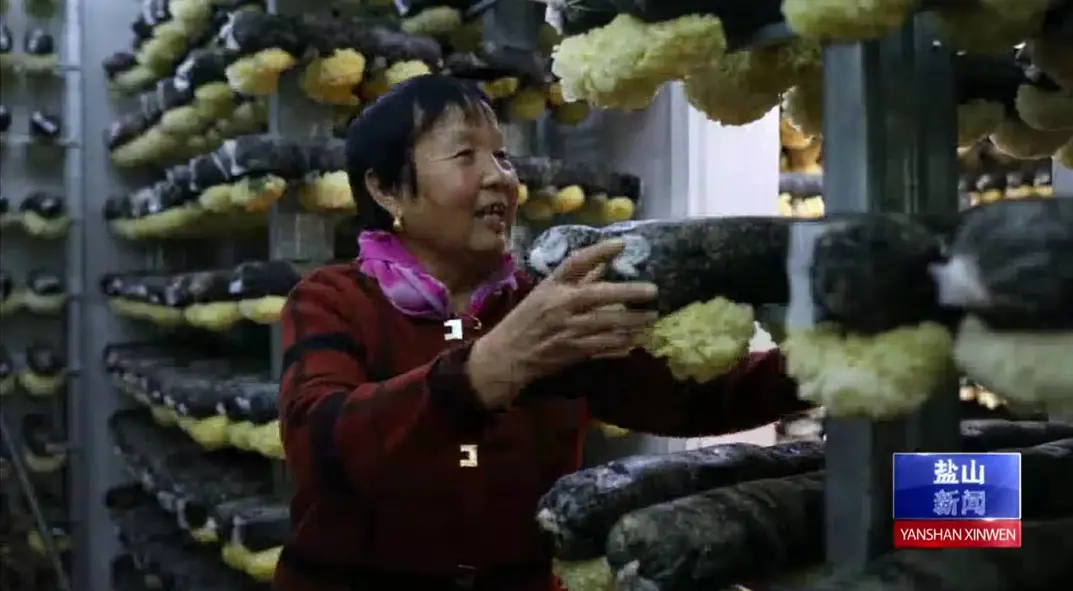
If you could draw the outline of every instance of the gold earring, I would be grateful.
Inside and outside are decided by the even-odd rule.
[[[397,233],[401,232],[403,229],[403,224],[401,215],[396,215],[393,220],[392,227],[393,231]]]

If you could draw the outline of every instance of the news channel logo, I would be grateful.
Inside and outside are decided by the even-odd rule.
[[[913,547],[936,548],[951,547],[1021,547],[1021,455],[1017,453],[895,453],[892,462],[894,537],[895,547]]]

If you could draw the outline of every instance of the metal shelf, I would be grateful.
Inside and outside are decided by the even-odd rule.
[[[4,73],[5,104],[11,111],[14,125],[24,125],[32,111],[40,109],[59,114],[64,135],[55,139],[38,138],[28,133],[5,133],[0,143],[4,192],[11,197],[20,197],[36,189],[63,195],[70,223],[64,236],[45,241],[8,227],[3,233],[3,266],[18,276],[35,267],[50,267],[63,274],[69,299],[62,313],[49,317],[36,317],[31,314],[3,316],[2,343],[18,359],[26,346],[37,341],[50,344],[65,357],[68,365],[66,389],[55,397],[12,396],[5,399],[0,419],[3,446],[7,451],[15,477],[4,483],[18,490],[28,509],[58,589],[71,591],[71,577],[41,505],[42,483],[62,494],[67,525],[77,532],[77,484],[71,479],[70,449],[66,466],[47,480],[32,480],[22,459],[21,417],[31,413],[45,415],[68,442],[79,440],[71,421],[81,403],[81,382],[69,368],[80,367],[77,345],[81,333],[82,281],[82,139],[81,54],[81,0],[64,0],[55,16],[42,17],[11,9],[5,16],[5,23],[17,35],[33,26],[49,29],[58,42],[59,64],[46,70],[32,71],[17,63]],[[78,555],[84,546],[73,544],[71,556]],[[60,84],[43,84],[54,79]]]
[[[76,72],[80,70],[80,66],[76,64],[58,64],[53,67],[43,70],[39,70],[31,68],[27,68],[24,64],[14,63],[10,70],[13,74],[29,78],[37,78],[49,76],[54,76],[61,77],[70,72]]]
[[[2,143],[11,146],[36,147],[46,149],[54,148],[67,150],[81,148],[80,141],[75,137],[60,138],[56,140],[39,139],[29,135],[19,134],[9,134],[4,137]]]
[[[37,532],[47,553],[51,567],[56,574],[59,591],[72,591],[70,580],[52,530],[43,513],[38,500],[35,488],[24,463],[21,454],[3,411],[0,411],[0,444],[6,449],[16,476],[19,492],[28,506]]]
[[[827,165],[824,176],[825,213],[896,212],[944,213],[958,210],[956,135],[953,51],[939,42],[931,15],[921,12],[900,31],[884,39],[865,43],[832,45],[824,49],[824,154]],[[827,430],[827,561],[836,566],[857,567],[890,549],[893,537],[890,520],[891,485],[890,454],[899,451],[933,451],[958,449],[959,397],[957,380],[908,418],[884,423],[844,419],[830,420]]]

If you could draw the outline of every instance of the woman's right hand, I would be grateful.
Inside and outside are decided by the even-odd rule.
[[[611,240],[581,250],[569,257],[494,328],[474,344],[468,363],[469,377],[482,402],[489,408],[507,407],[520,390],[535,379],[553,374],[585,360],[622,354],[635,347],[639,337],[657,319],[654,311],[629,309],[628,305],[645,304],[657,296],[656,286],[650,283],[634,282],[608,282],[600,280],[604,267],[625,247],[621,240]]]

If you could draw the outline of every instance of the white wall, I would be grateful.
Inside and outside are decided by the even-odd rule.
[[[1056,195],[1067,197],[1073,197],[1073,169],[1063,167],[1059,164],[1055,163],[1053,166],[1052,177],[1052,184]]]
[[[616,169],[636,174],[642,178],[644,189],[642,215],[646,218],[676,218],[699,216],[777,215],[779,141],[778,114],[774,111],[762,120],[744,127],[725,127],[709,122],[704,115],[687,104],[680,85],[666,86],[653,105],[644,111],[632,113],[609,112],[602,115],[602,151]],[[635,435],[612,441],[591,437],[586,455],[587,463],[593,463],[632,453],[655,453],[698,447],[728,440],[770,444],[775,442],[774,426],[724,437],[686,440]],[[753,343],[756,348],[770,348],[773,344],[764,335]],[[576,152],[566,140],[564,152],[572,157]]]

